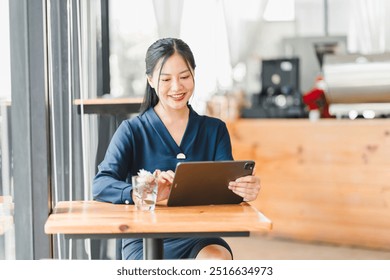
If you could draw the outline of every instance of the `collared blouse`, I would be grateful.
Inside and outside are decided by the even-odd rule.
[[[233,159],[230,138],[227,128],[225,123],[219,119],[207,116],[198,115],[189,105],[190,110],[188,123],[180,145],[176,143],[161,120],[152,107],[140,115],[122,122],[114,134],[107,149],[104,159],[98,166],[98,172],[93,181],[93,198],[96,200],[115,203],[133,204],[131,193],[132,189],[131,182],[131,177],[141,169],[153,172],[157,169],[164,171],[170,170],[175,171],[176,164],[181,161],[217,161]]]

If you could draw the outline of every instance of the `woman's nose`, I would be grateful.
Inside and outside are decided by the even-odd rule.
[[[178,91],[181,87],[182,86],[180,80],[181,79],[172,79],[171,90],[174,91]]]

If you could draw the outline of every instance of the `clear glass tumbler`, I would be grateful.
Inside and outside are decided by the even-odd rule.
[[[137,210],[142,210],[146,211],[147,210],[151,211],[155,209],[156,202],[157,196],[157,183],[155,177],[148,177],[132,176],[133,195],[135,206]]]

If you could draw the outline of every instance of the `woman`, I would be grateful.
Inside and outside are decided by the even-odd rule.
[[[122,122],[113,137],[93,182],[93,193],[94,199],[107,202],[133,204],[131,178],[141,169],[153,172],[157,176],[158,186],[157,202],[168,198],[170,185],[173,180],[176,164],[180,161],[210,161],[233,160],[230,139],[225,123],[218,119],[199,115],[195,112],[189,104],[189,100],[193,93],[195,85],[194,77],[195,63],[193,55],[188,45],[180,39],[170,38],[165,38],[157,41],[151,45],[147,51],[145,60],[147,80],[146,93],[140,114],[136,117]],[[165,238],[164,243],[164,258],[169,259],[189,258],[206,259],[232,259],[232,252],[228,244],[222,238]],[[260,189],[260,179],[254,175],[240,178],[234,182],[230,182],[228,188],[248,201],[255,200]],[[143,259],[143,252],[142,239],[124,239],[122,243],[122,254],[124,259]]]

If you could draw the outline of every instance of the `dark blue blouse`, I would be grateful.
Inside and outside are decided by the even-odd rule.
[[[178,146],[152,107],[141,115],[122,122],[113,136],[106,152],[105,157],[99,166],[93,182],[93,198],[96,200],[115,203],[133,203],[131,196],[131,176],[135,175],[141,168],[152,172],[157,169],[164,171],[170,170],[175,171],[176,164],[180,161],[209,161],[232,160],[231,141],[225,123],[219,119],[206,116],[200,116],[189,106],[190,110],[188,123],[180,146]],[[186,159],[177,159],[178,153],[183,153]]]

